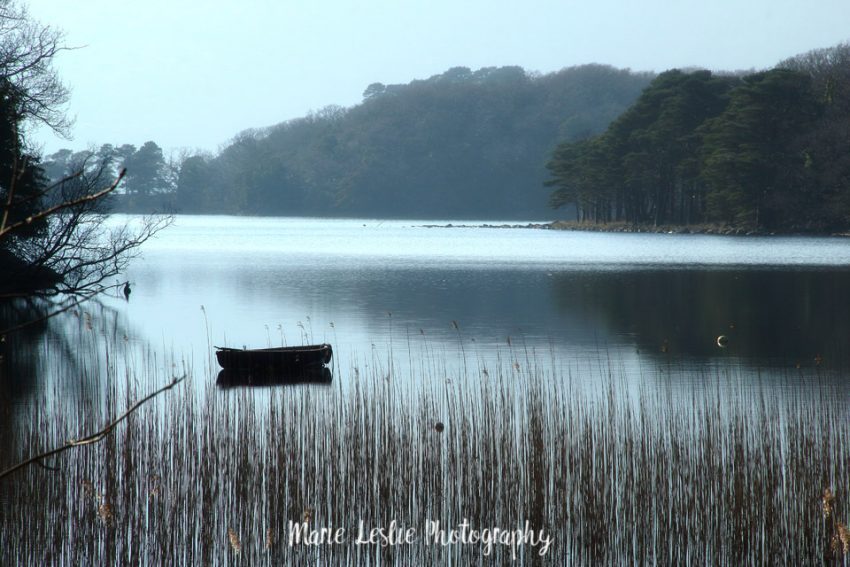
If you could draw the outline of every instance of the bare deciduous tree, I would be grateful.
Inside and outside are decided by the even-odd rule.
[[[65,48],[61,32],[32,20],[25,9],[14,0],[0,0],[0,295],[59,293],[81,294],[99,290],[105,280],[125,270],[130,260],[138,254],[139,246],[171,221],[170,216],[152,216],[119,225],[107,216],[109,197],[124,177],[124,172],[113,179],[108,160],[95,161],[94,152],[83,152],[83,161],[75,166],[73,174],[52,185],[47,184],[37,158],[26,150],[26,124],[41,123],[66,136],[70,126],[65,113],[68,91],[58,78],[52,64],[54,56]]]
[[[110,183],[105,174],[106,164],[101,163],[92,168],[80,163],[77,173],[48,188],[41,196],[45,207],[15,224],[10,225],[0,224],[0,249],[12,250],[19,263],[16,280],[25,282],[39,280],[50,285],[39,285],[41,294],[62,293],[77,294],[96,290],[108,279],[126,270],[130,261],[138,255],[140,245],[171,222],[171,215],[153,215],[138,217],[126,222],[116,222],[108,217],[108,198],[122,180],[123,172]],[[18,236],[18,231],[41,219],[46,219],[46,227],[34,235]],[[26,294],[32,290],[12,290]]]
[[[64,109],[69,99],[69,90],[59,79],[53,65],[53,59],[59,52],[71,49],[63,44],[64,35],[61,31],[34,21],[23,6],[12,0],[0,0],[0,75],[15,91],[19,115],[23,120],[43,123],[59,133],[68,135],[71,124]]]

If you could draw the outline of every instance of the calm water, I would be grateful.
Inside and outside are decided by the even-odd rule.
[[[681,387],[686,393],[722,368],[787,383],[789,369],[845,365],[850,348],[850,307],[845,290],[850,289],[850,244],[846,239],[788,238],[738,238],[688,235],[612,234],[470,227],[427,228],[421,223],[363,220],[268,219],[221,217],[179,217],[174,227],[146,247],[144,259],[128,275],[135,284],[130,304],[117,304],[133,339],[175,350],[200,365],[212,345],[253,346],[331,342],[337,354],[336,378],[343,380],[352,368],[372,365],[389,374],[389,357],[402,380],[423,359],[448,375],[469,375],[468,367],[491,367],[497,360],[539,358],[577,381],[595,383],[612,372],[636,387]],[[716,338],[723,333],[731,340],[726,350],[717,347]]]
[[[371,367],[404,380],[412,366],[452,376],[469,375],[512,359],[538,360],[576,380],[592,384],[611,374],[637,388],[680,388],[686,393],[723,369],[786,385],[808,369],[845,369],[850,353],[850,242],[841,238],[775,238],[650,234],[612,234],[481,227],[426,228],[439,222],[178,216],[174,225],[145,245],[143,258],[135,262],[127,275],[134,285],[131,300],[110,296],[78,313],[29,334],[28,342],[46,341],[42,358],[74,357],[69,328],[119,339],[142,350],[188,362],[196,369],[217,368],[210,358],[212,345],[255,347],[330,342],[335,350],[334,380],[346,381],[354,368]],[[16,374],[18,393],[46,384],[42,362]],[[725,350],[715,344],[719,334],[730,338]]]

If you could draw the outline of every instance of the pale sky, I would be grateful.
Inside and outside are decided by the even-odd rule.
[[[28,4],[32,17],[66,32],[66,44],[82,48],[60,54],[55,65],[72,92],[68,113],[76,119],[71,142],[41,130],[34,135],[47,154],[64,146],[77,150],[104,143],[137,145],[153,139],[168,152],[181,148],[215,151],[243,129],[273,125],[331,104],[350,106],[360,102],[363,90],[372,82],[404,83],[438,74],[454,66],[479,67],[513,65],[545,73],[584,63],[601,63],[634,70],[662,71],[674,67],[702,67],[715,70],[765,69],[790,56],[850,40],[850,0],[512,0],[227,0],[151,0],[128,2],[113,0],[31,0]]]

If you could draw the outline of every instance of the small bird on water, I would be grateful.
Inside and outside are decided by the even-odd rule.
[[[129,297],[132,290],[131,290],[129,282],[125,282],[125,284],[123,290],[124,295],[126,300],[129,301]]]

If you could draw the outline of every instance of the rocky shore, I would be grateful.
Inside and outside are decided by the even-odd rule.
[[[425,228],[489,228],[512,229],[532,229],[624,233],[686,234],[724,235],[731,236],[769,236],[784,235],[835,236],[850,236],[850,232],[834,233],[826,233],[809,230],[802,230],[783,233],[722,225],[716,225],[704,224],[683,226],[679,225],[662,225],[656,226],[621,223],[586,223],[575,221],[554,221],[549,223],[491,224],[459,224],[421,225]]]
[[[743,236],[759,236],[776,235],[772,232],[721,225],[702,224],[696,225],[661,225],[657,226],[620,223],[583,223],[575,221],[556,221],[550,224],[550,229],[563,230],[576,230],[600,232],[635,233],[682,234],[697,234]]]

